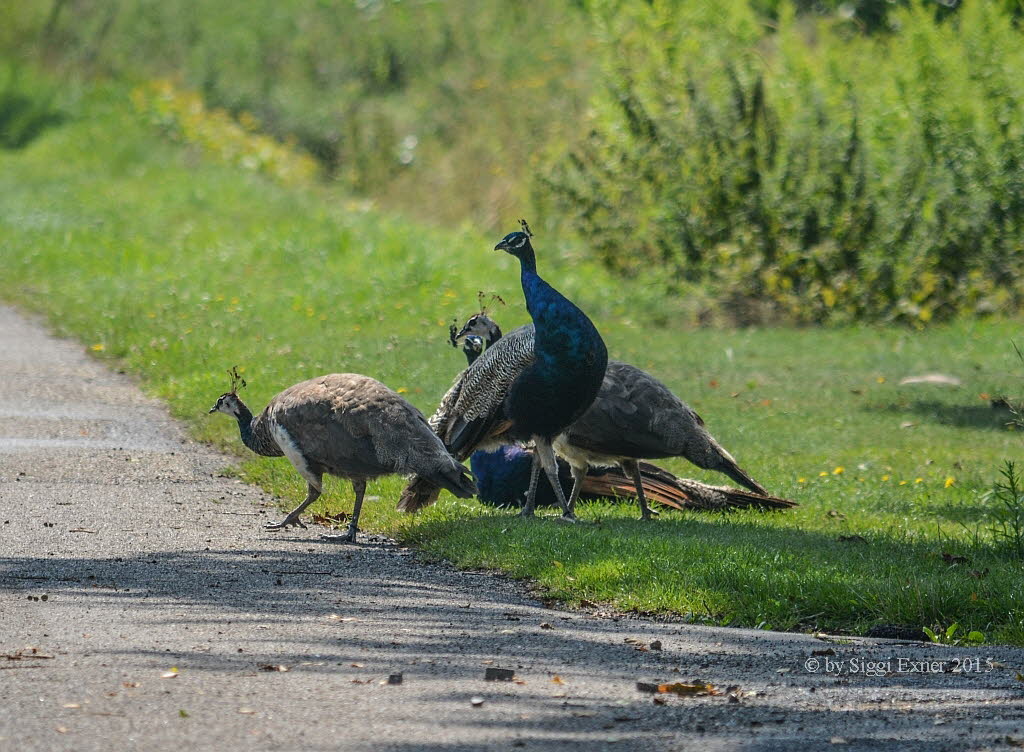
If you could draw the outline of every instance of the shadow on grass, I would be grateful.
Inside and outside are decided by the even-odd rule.
[[[1008,408],[989,404],[950,404],[936,400],[917,400],[879,405],[864,405],[865,410],[905,415],[910,414],[927,421],[948,426],[995,430],[1006,430],[1013,417]]]
[[[755,514],[738,513],[719,518],[662,519],[653,524],[600,516],[607,507],[593,506],[598,522],[567,528],[550,521],[513,521],[492,517],[420,523],[415,530],[414,542],[431,552],[468,567],[498,567],[513,574],[538,580],[555,598],[613,603],[616,608],[650,614],[682,614],[689,621],[861,634],[875,624],[902,624],[944,628],[953,623],[985,633],[989,639],[1024,641],[1024,580],[1020,566],[997,556],[990,547],[967,540],[941,541],[872,533],[845,536],[840,528],[833,535],[762,524]]]

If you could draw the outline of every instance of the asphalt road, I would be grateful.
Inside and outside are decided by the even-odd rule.
[[[219,474],[229,460],[190,440],[160,405],[86,355],[81,345],[55,339],[10,309],[0,309],[0,750],[309,750],[643,749],[922,749],[1007,749],[1024,743],[1024,650],[1007,648],[964,649],[876,640],[842,639],[618,619],[545,608],[513,580],[421,562],[414,553],[371,535],[350,546],[319,542],[316,530],[265,534],[260,524],[277,513],[260,492]],[[686,696],[638,692],[637,683],[710,682],[720,695]],[[486,668],[512,669],[514,682],[484,681]],[[387,684],[388,676],[401,673],[402,684]]]

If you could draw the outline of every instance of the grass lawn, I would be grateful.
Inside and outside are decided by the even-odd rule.
[[[737,513],[719,517],[665,512],[655,523],[640,524],[636,508],[608,503],[583,505],[578,528],[527,520],[447,496],[417,518],[397,515],[393,507],[403,481],[393,477],[374,484],[362,521],[364,529],[387,532],[465,567],[491,567],[538,581],[554,599],[608,603],[619,609],[682,615],[691,621],[785,629],[861,632],[880,622],[982,631],[987,641],[1024,644],[1024,570],[993,545],[986,497],[1003,460],[1019,457],[1024,437],[1006,428],[1007,415],[990,408],[988,395],[1019,396],[1022,368],[1010,345],[1022,321],[965,321],[920,331],[887,328],[692,330],[644,325],[672,308],[670,301],[648,299],[643,284],[618,280],[550,237],[536,238],[542,273],[589,312],[606,337],[612,355],[653,371],[700,412],[715,435],[762,484],[801,505],[783,514]],[[431,228],[376,213],[324,186],[284,187],[248,170],[218,165],[195,147],[167,142],[132,111],[124,89],[88,90],[68,107],[74,116],[19,151],[0,152],[0,296],[46,316],[55,329],[138,377],[202,438],[239,454],[241,475],[281,496],[284,508],[300,501],[304,487],[286,460],[247,456],[231,421],[205,413],[228,384],[224,370],[237,363],[251,384],[243,396],[255,410],[282,388],[320,373],[351,370],[380,378],[429,414],[462,364],[461,355],[446,345],[448,321],[474,313],[478,289],[500,294],[509,304],[493,312],[506,328],[526,320],[515,259],[490,250],[496,240],[465,228]],[[955,375],[963,386],[900,385],[901,378],[936,371]],[[346,483],[331,481],[320,508],[349,509],[352,491]],[[680,474],[723,483],[680,460],[663,463]],[[942,554],[967,557],[952,566]]]

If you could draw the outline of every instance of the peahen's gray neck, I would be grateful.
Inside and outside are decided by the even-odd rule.
[[[274,457],[283,455],[282,451],[270,434],[263,414],[254,419],[248,407],[239,401],[240,412],[237,417],[241,438],[244,444],[258,455]]]

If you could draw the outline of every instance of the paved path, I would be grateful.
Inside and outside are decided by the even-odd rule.
[[[0,750],[310,750],[637,749],[1007,749],[1007,738],[1024,740],[1023,650],[967,650],[862,640],[836,645],[808,636],[606,619],[544,608],[510,580],[423,563],[393,543],[363,536],[353,547],[319,543],[314,530],[278,535],[262,533],[260,525],[273,511],[260,492],[218,474],[228,460],[188,440],[160,405],[83,354],[82,346],[53,339],[42,328],[0,308]],[[705,680],[724,690],[720,696],[666,697],[663,704],[636,689],[636,682]],[[924,673],[899,672],[898,658],[947,662]],[[487,667],[514,669],[518,683],[484,682]],[[937,670],[967,658],[981,662],[958,674]],[[859,669],[869,660],[895,671],[876,677]],[[393,672],[404,675],[400,686],[383,683]],[[826,672],[825,660],[844,665],[843,671]],[[817,674],[804,668],[808,659],[820,661]]]

